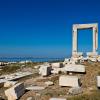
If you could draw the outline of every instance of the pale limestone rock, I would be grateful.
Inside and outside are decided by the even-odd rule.
[[[65,58],[64,62],[62,63],[65,64],[66,64],[70,62],[70,58]]]
[[[67,100],[64,98],[51,98],[48,100]]]
[[[69,64],[71,65],[67,65],[64,67],[65,71],[70,72],[80,72],[84,73],[85,71],[85,66],[83,65],[79,65]]]
[[[74,74],[70,72],[69,75],[70,75]]]
[[[100,55],[97,59],[98,62],[100,62]]]
[[[54,69],[50,72],[54,74],[59,74],[59,72],[65,72],[65,69],[63,68],[52,68]]]
[[[17,72],[12,74],[6,75],[4,76],[6,80],[13,81],[11,80],[16,80],[24,77],[32,75],[33,73],[26,71],[28,72]]]
[[[44,83],[48,86],[50,86],[54,84],[52,81],[47,81]]]
[[[97,58],[95,58],[89,57],[89,60],[93,62],[97,62]]]
[[[4,87],[8,87],[6,88],[13,86],[18,82],[16,81],[8,81],[4,83]]]
[[[97,76],[97,87],[99,87],[100,89],[100,76]]]
[[[30,86],[25,89],[30,90],[38,91],[43,90],[47,87],[37,86]]]
[[[5,95],[7,96],[8,100],[16,100],[17,99],[24,94],[25,90],[24,85],[23,83],[19,83],[10,88],[6,90],[5,91]]]
[[[51,74],[51,70],[52,70],[51,66],[42,65],[39,69],[39,74],[42,76],[47,76]]]
[[[63,67],[63,63],[51,63],[52,68],[62,68]]]
[[[92,56],[90,57],[94,56],[94,57],[98,56],[98,52],[87,52],[87,56]]]
[[[33,97],[28,97],[27,100],[34,100]]]
[[[40,65],[38,65],[33,67],[36,69],[40,68]]]
[[[59,85],[62,86],[75,87],[79,87],[79,78],[76,76],[69,76],[63,75],[59,77]]]

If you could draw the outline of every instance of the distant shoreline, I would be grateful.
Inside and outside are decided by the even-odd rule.
[[[62,61],[66,58],[64,57],[60,58],[62,57],[57,58],[53,58],[43,57],[41,58],[37,57],[39,58],[35,57],[37,58],[31,57],[0,57],[0,61],[3,62],[15,62],[26,61],[39,62],[51,62],[55,61],[53,62],[58,61]]]

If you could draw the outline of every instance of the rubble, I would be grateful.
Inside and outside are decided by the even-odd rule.
[[[51,72],[53,74],[59,74],[61,72],[65,72],[63,73],[67,72],[63,69],[65,68],[53,68]]]
[[[0,84],[2,84],[6,82],[8,80],[4,79],[0,79]]]
[[[65,59],[63,63],[64,65],[69,63],[70,62],[70,58],[65,58]]]
[[[63,75],[59,77],[59,86],[63,86],[72,87],[79,87],[80,86],[79,82],[79,78],[76,76],[69,76]]]
[[[67,100],[64,98],[51,98],[48,100]]]
[[[34,98],[32,97],[28,97],[27,100],[34,100]]]
[[[24,84],[23,83],[19,83],[6,90],[5,91],[5,95],[7,96],[8,100],[15,100],[22,96],[25,92]]]
[[[4,87],[8,88],[9,87],[13,86],[18,82],[16,81],[8,81],[4,83]]]
[[[25,90],[31,90],[38,91],[43,90],[47,87],[39,86],[30,86],[25,88],[27,89]]]
[[[33,67],[36,69],[39,69],[40,67],[40,65],[38,65]]]
[[[50,86],[54,84],[52,81],[47,81],[44,83],[48,86]]]

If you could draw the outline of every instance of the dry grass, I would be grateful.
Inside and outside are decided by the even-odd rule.
[[[100,91],[98,90],[96,91],[95,91],[91,94],[85,94],[77,96],[72,97],[67,99],[68,100],[100,100]]]
[[[20,64],[21,63],[9,64],[4,66],[4,67],[2,67],[2,70],[0,71],[0,75],[2,75],[2,74],[9,74],[10,73],[16,72],[17,70],[20,70],[24,68],[31,68],[34,69],[34,66],[41,64],[41,63],[34,63],[32,62],[32,63]],[[24,66],[23,65],[24,65]],[[23,67],[22,66],[23,66]]]

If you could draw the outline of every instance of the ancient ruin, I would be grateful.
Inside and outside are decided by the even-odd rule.
[[[2,85],[5,89],[5,95],[8,100],[67,100],[67,98],[73,96],[87,93],[87,90],[91,95],[91,91],[95,90],[97,91],[100,87],[100,70],[99,72],[100,66],[99,67],[100,61],[100,54],[99,56],[97,51],[98,47],[98,24],[96,23],[92,24],[74,24],[73,27],[73,43],[72,56],[69,58],[65,58],[65,60],[64,61],[54,62],[48,62],[40,63],[35,65],[31,63],[29,63],[31,70],[27,69],[29,68],[27,66],[26,69],[22,70],[22,68],[16,72],[11,74],[3,75],[0,76],[0,84],[4,84]],[[82,52],[78,52],[77,47],[77,38],[78,38],[77,34],[78,29],[89,29],[87,28],[93,29],[93,48],[92,52],[87,52],[87,57],[84,57]],[[25,64],[20,62],[15,64],[21,64],[21,66]],[[24,79],[25,77],[29,77],[29,80],[28,78]],[[95,66],[95,71],[94,69]]]
[[[72,56],[74,57],[83,55],[83,53],[82,52],[78,52],[77,49],[78,46],[77,45],[78,31],[80,29],[92,29],[93,31],[93,39],[92,37],[93,43],[93,48],[92,52],[87,53],[87,55],[92,55],[90,56],[97,55],[96,49],[97,51],[98,47],[98,24],[96,23],[92,23],[94,24],[74,24],[73,27],[73,45]]]

